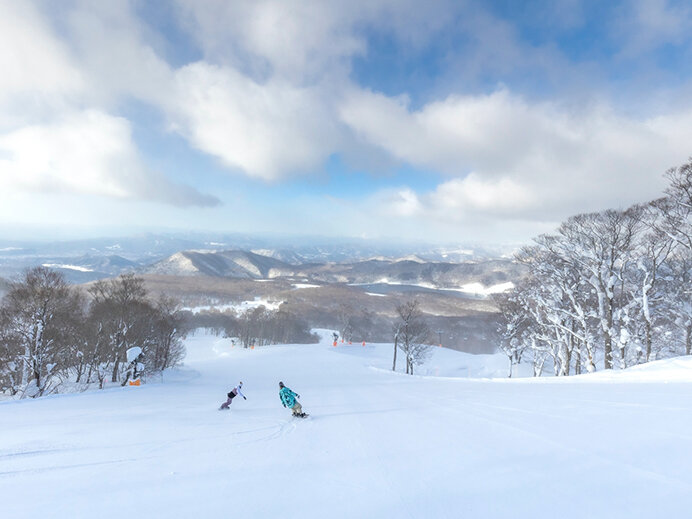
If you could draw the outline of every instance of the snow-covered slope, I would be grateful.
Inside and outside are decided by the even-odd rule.
[[[182,251],[141,270],[145,273],[182,276],[195,275],[204,275],[216,277],[244,278],[255,279],[274,277],[278,272],[289,276],[292,272],[292,267],[286,263],[270,257],[244,251],[225,251],[221,252],[205,251]]]
[[[390,372],[391,345],[331,347],[326,340],[317,345],[264,347],[251,350],[232,348],[227,340],[199,335],[188,340],[187,367],[137,388],[126,388],[0,404],[0,496],[3,516],[12,519],[153,517],[332,518],[629,518],[688,517],[692,482],[692,402],[690,398],[692,371],[690,358],[589,378],[497,380],[466,378],[466,374],[492,375],[478,370],[489,361],[438,349],[419,377]],[[280,405],[277,393],[279,379],[298,392],[310,419],[295,419]],[[229,412],[216,411],[228,391],[242,379],[248,400],[235,399]],[[665,373],[678,373],[672,383]]]

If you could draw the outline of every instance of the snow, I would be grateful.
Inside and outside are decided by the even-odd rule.
[[[369,286],[378,284],[392,286],[408,286],[417,287],[434,290],[445,291],[459,292],[475,296],[481,296],[485,297],[492,294],[505,292],[514,288],[514,283],[509,282],[487,286],[477,282],[464,285],[457,288],[441,287],[432,283],[423,283],[403,282],[386,278],[382,278],[372,283],[349,283],[349,286]]]
[[[319,288],[322,286],[320,285],[305,283],[294,283],[296,284],[292,284],[292,287],[296,289],[315,288]]]
[[[269,311],[273,311],[278,309],[282,303],[281,301],[271,301],[257,297],[253,300],[243,301],[239,303],[218,304],[206,305],[191,307],[185,307],[182,309],[193,313],[206,312],[212,311],[225,312],[231,311],[240,315],[257,308],[263,306]]]
[[[474,283],[463,285],[457,290],[462,292],[485,296],[493,294],[505,292],[514,288],[514,284],[510,282],[503,283],[489,286],[486,286],[480,283]]]
[[[382,294],[367,292],[365,292],[366,295],[378,297],[387,297],[387,295],[386,294]]]
[[[142,348],[138,347],[132,347],[127,350],[126,353],[127,362],[130,363],[134,361],[138,356],[142,354]]]
[[[181,273],[194,274],[199,273],[199,269],[195,266],[194,262],[183,253],[179,252],[175,254],[155,265],[152,269],[155,273],[167,274],[168,273]]]
[[[41,265],[47,268],[51,268],[64,269],[73,270],[81,272],[93,272],[94,270],[86,267],[74,265],[66,264],[45,263]]]
[[[494,374],[492,366],[483,374],[481,368],[501,356],[475,357],[436,347],[430,362],[413,377],[390,371],[392,345],[329,346],[329,332],[319,345],[289,345],[251,349],[231,348],[228,340],[202,335],[188,339],[186,366],[141,386],[0,403],[0,495],[3,518],[120,518],[129,511],[138,517],[349,518],[357,517],[456,518],[620,518],[687,517],[692,486],[692,400],[692,358],[672,359],[622,371],[575,377],[514,380],[454,378],[465,365],[470,376]],[[293,419],[278,401],[279,379],[300,394],[308,420]],[[216,411],[226,394],[241,379],[248,400],[235,399],[229,412]]]

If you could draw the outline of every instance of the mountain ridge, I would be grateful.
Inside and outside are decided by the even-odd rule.
[[[389,259],[381,257],[351,262],[310,262],[297,265],[285,262],[273,257],[242,250],[210,251],[180,251],[169,257],[139,269],[139,273],[148,274],[182,276],[205,276],[226,278],[253,279],[299,278],[303,280],[323,283],[420,285],[435,288],[454,288],[471,283],[480,283],[486,287],[515,281],[523,275],[524,267],[508,259],[498,259],[457,263],[437,261],[425,261],[417,257]]]

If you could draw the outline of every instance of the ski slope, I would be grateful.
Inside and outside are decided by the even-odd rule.
[[[0,403],[0,516],[7,519],[32,518],[278,518],[629,518],[689,517],[692,489],[692,366],[689,358],[663,362],[618,373],[562,379],[473,379],[463,376],[476,371],[462,354],[438,349],[421,377],[391,373],[391,345],[331,347],[326,340],[318,345],[231,349],[228,341],[209,336],[189,338],[186,367],[142,386]],[[292,418],[277,398],[279,379],[300,394],[308,419]],[[248,401],[236,397],[229,412],[216,411],[228,391],[242,379]]]

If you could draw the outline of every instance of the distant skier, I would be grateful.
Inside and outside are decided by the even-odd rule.
[[[241,380],[238,385],[231,390],[227,395],[228,399],[220,406],[219,410],[224,410],[229,409],[230,404],[231,404],[233,399],[238,395],[242,396],[244,400],[247,400],[246,396],[241,392],[242,386],[243,384]]]
[[[293,416],[302,418],[306,418],[308,415],[302,411],[302,405],[296,400],[300,398],[300,396],[289,388],[284,385],[283,382],[279,382],[280,391],[279,392],[280,399],[283,406],[292,409]]]

